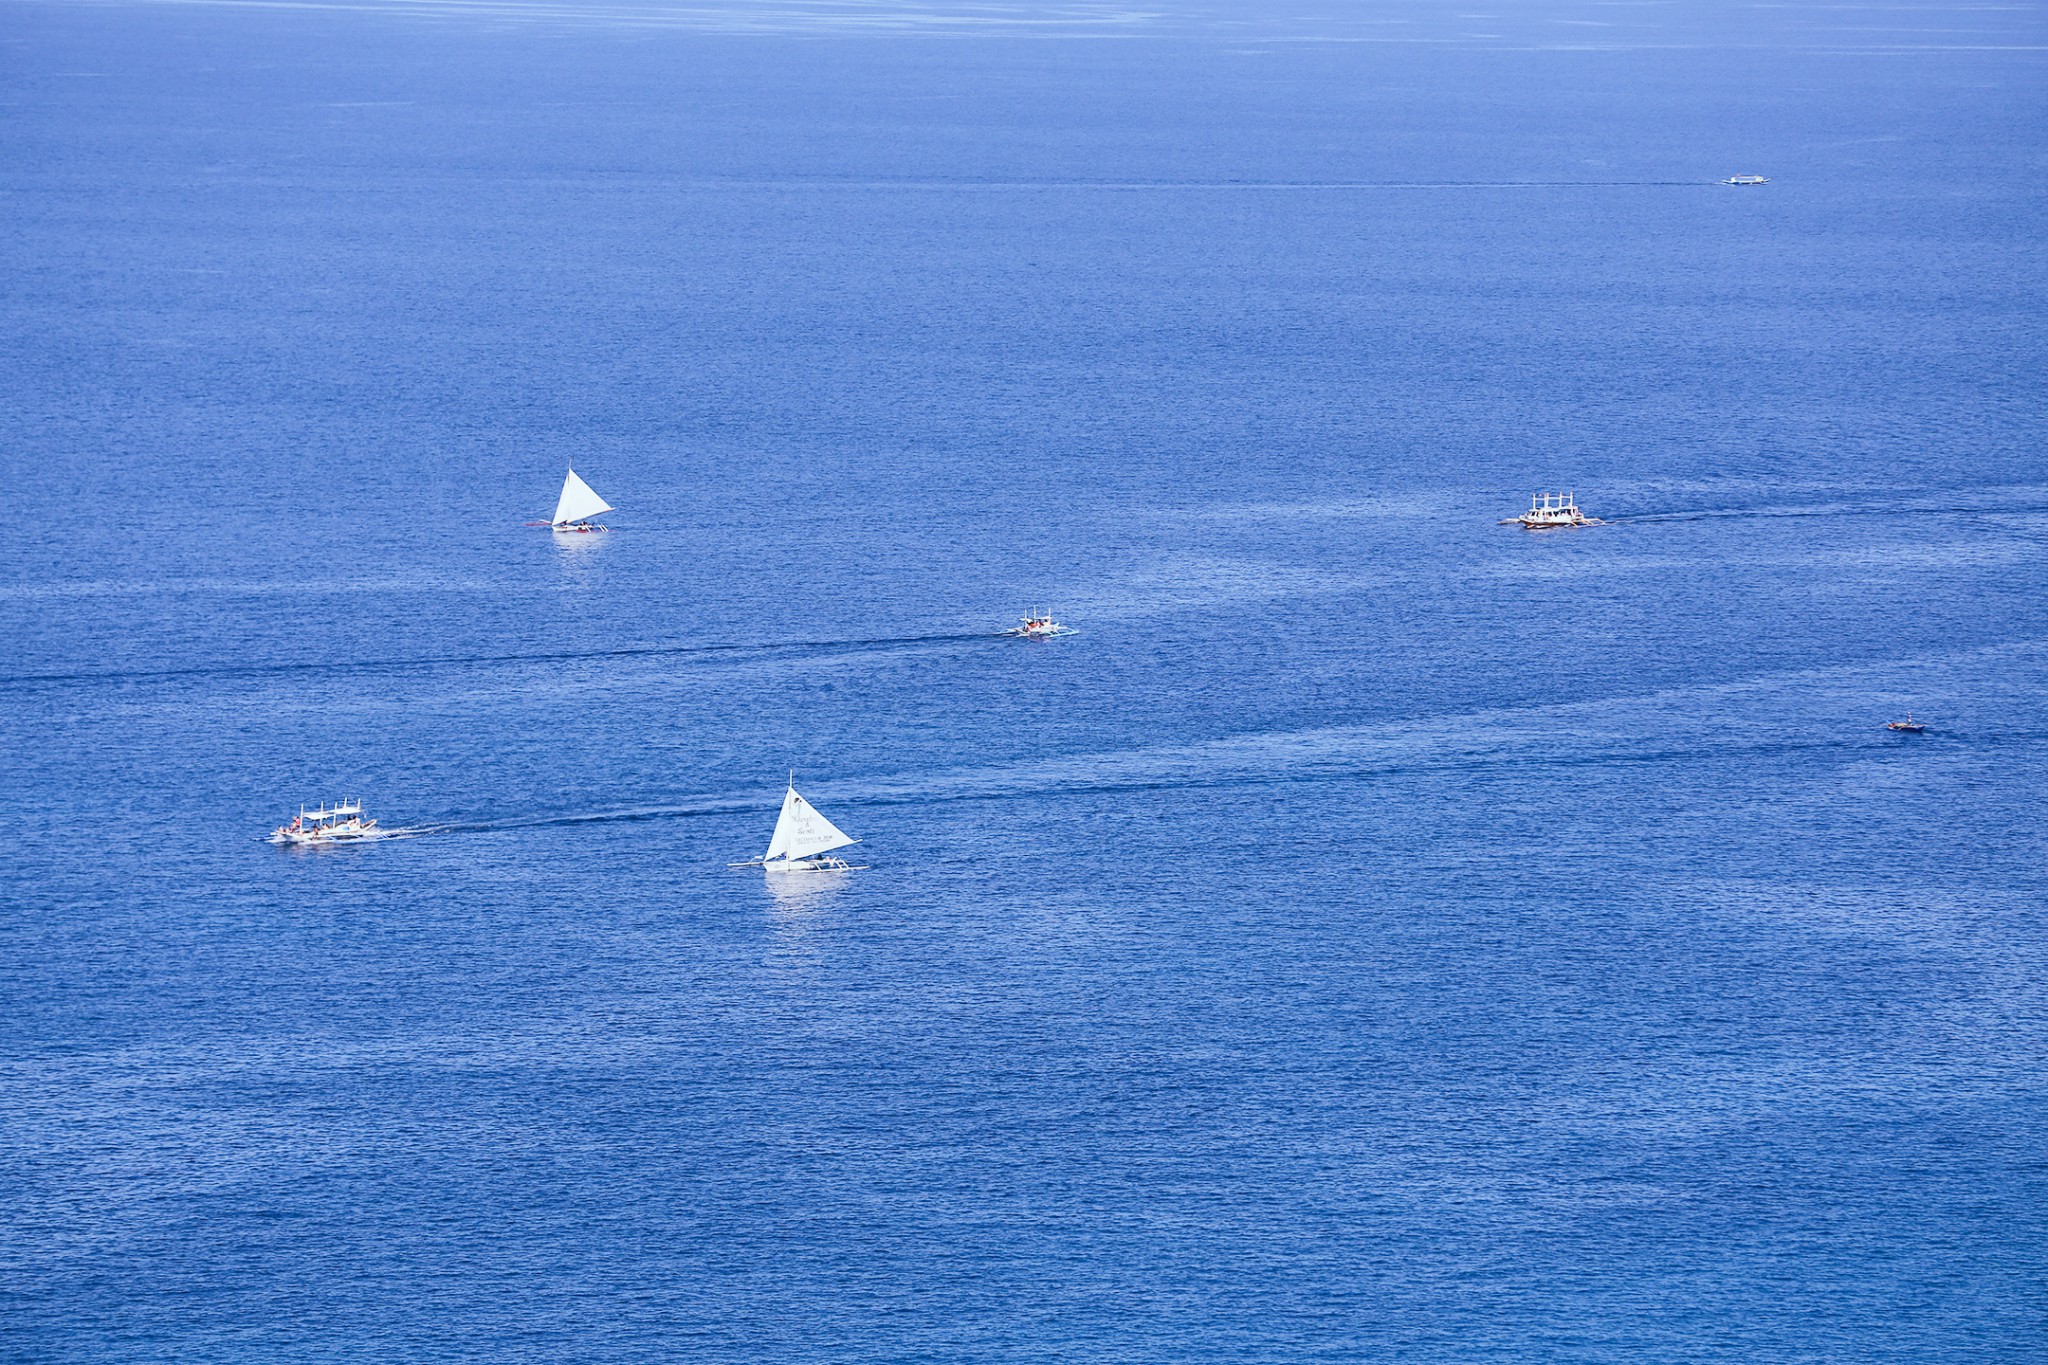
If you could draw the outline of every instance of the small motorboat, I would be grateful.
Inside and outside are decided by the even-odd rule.
[[[1056,622],[1049,611],[1038,611],[1023,617],[1019,625],[1003,632],[1003,636],[1032,639],[1042,639],[1074,633],[1071,629]]]
[[[1769,183],[1768,178],[1760,175],[1734,175],[1721,182],[1728,185],[1739,186],[1750,186],[1763,185]]]
[[[375,819],[362,820],[362,805],[359,800],[338,802],[332,807],[322,807],[309,811],[302,807],[298,815],[269,835],[269,843],[301,846],[338,844],[380,838],[391,832],[381,828]]]
[[[1526,529],[1535,530],[1574,527],[1604,524],[1598,519],[1585,516],[1576,506],[1575,493],[1543,493],[1532,495],[1532,507],[1520,516],[1503,519],[1501,525],[1518,524]]]
[[[1889,731],[1905,733],[1923,733],[1926,728],[1925,724],[1915,720],[1910,711],[1903,720],[1897,720],[1887,723],[1886,727]]]

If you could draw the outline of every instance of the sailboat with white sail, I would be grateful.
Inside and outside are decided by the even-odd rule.
[[[836,827],[820,813],[795,789],[793,770],[789,785],[768,849],[761,857],[729,865],[733,867],[760,867],[773,872],[866,870],[836,857],[827,856],[833,851],[860,842]]]
[[[614,509],[599,495],[570,466],[553,515],[548,524],[554,531],[580,534],[611,529],[588,519]]]

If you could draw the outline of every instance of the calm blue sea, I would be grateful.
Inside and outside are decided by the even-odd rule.
[[[0,1348],[18,1362],[2017,1362],[2048,1340],[2048,709],[2048,12],[2043,5],[1339,4],[671,0],[0,4]],[[789,770],[871,869],[809,880],[726,869],[765,847]],[[300,805],[347,795],[421,837],[308,854],[258,841]],[[537,531],[570,462],[618,508],[604,537]],[[1554,488],[1609,525],[1540,536],[1495,524]],[[1037,605],[1079,632],[1046,644],[994,638]]]

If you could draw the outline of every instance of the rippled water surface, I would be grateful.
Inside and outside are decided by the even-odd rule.
[[[0,1356],[32,1361],[2016,1361],[2038,1348],[2048,1231],[2043,793],[2048,774],[2048,502],[2041,8],[1610,6],[1074,6],[0,3],[0,466],[13,507],[0,546],[0,1297]],[[870,868],[802,879],[727,870],[764,847],[789,769]],[[258,842],[301,803],[348,795],[420,836],[312,854]],[[537,531],[569,460],[618,508],[604,537]],[[1571,488],[1604,526],[1539,536],[1495,524],[1540,488]],[[1078,629],[1042,644],[994,634],[1037,605]]]

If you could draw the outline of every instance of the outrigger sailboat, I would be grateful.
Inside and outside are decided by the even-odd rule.
[[[1049,610],[1033,612],[1022,619],[1019,625],[1003,632],[1004,636],[1034,639],[1039,639],[1074,633],[1070,628],[1058,624],[1053,618]]]
[[[361,801],[337,801],[331,808],[323,806],[308,812],[302,805],[297,817],[273,832],[268,841],[275,844],[304,845],[332,844],[378,838],[392,832],[380,828],[376,820],[363,821]]]
[[[732,867],[760,867],[773,872],[866,870],[836,857],[822,856],[860,841],[842,832],[806,801],[796,790],[792,770],[789,786],[767,851],[759,858],[728,865]]]
[[[553,516],[547,525],[557,532],[572,533],[586,533],[610,530],[605,525],[591,522],[589,518],[614,510],[570,466]]]

